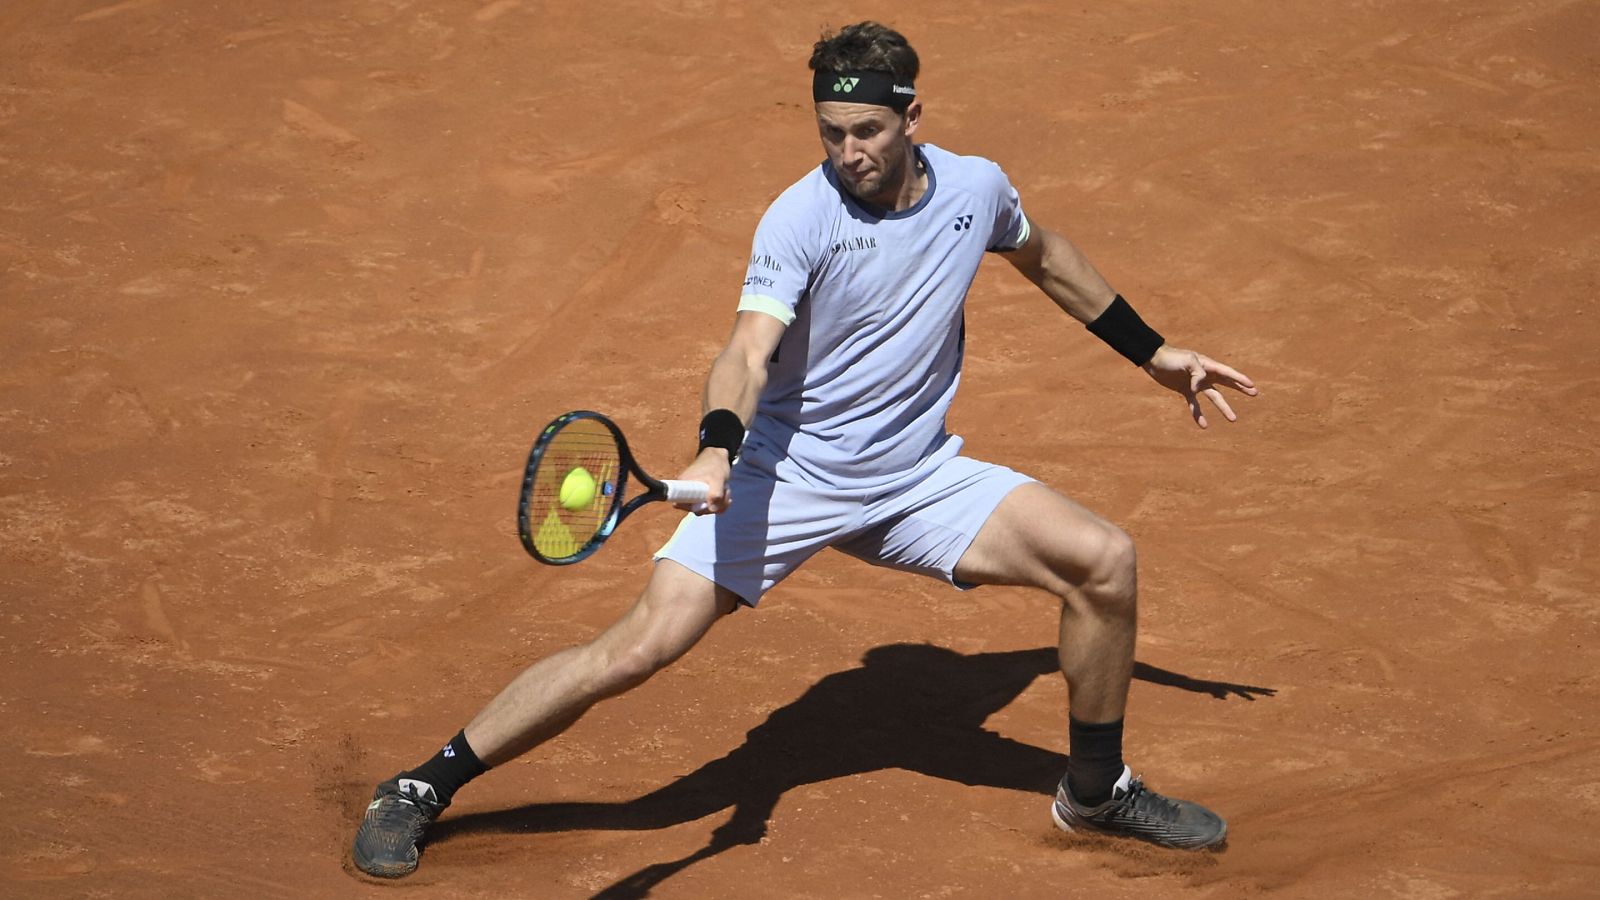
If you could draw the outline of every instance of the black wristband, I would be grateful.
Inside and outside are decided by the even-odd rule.
[[[745,436],[745,428],[736,413],[724,408],[709,411],[701,421],[699,431],[699,446],[697,453],[709,447],[721,448],[728,452],[730,462],[736,459]]]
[[[1144,366],[1165,342],[1163,337],[1147,325],[1119,293],[1107,308],[1092,322],[1087,325],[1087,329],[1137,366]]]

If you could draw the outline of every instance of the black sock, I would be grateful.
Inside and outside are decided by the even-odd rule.
[[[439,802],[448,806],[455,791],[474,778],[484,773],[487,768],[468,744],[463,731],[454,736],[434,757],[415,769],[401,773],[400,777],[426,782],[432,786],[438,795]]]
[[[1091,807],[1110,800],[1113,788],[1124,772],[1122,753],[1123,719],[1106,723],[1083,723],[1069,716],[1069,757],[1067,779],[1072,795],[1079,802]]]

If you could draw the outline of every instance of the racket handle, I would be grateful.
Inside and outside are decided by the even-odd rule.
[[[674,503],[704,503],[709,495],[709,486],[703,482],[680,480],[663,480],[662,484],[668,501]]]

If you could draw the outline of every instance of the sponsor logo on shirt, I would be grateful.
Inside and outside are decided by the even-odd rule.
[[[750,275],[743,282],[743,287],[759,286],[769,288],[775,286],[775,279],[757,275]]]
[[[752,267],[759,267],[772,271],[781,273],[783,270],[781,264],[775,259],[766,254],[758,253],[751,255],[749,262]]]
[[[971,214],[956,216],[954,230],[961,231],[970,229],[973,217]]]
[[[869,250],[876,249],[878,245],[875,237],[867,236],[859,236],[845,239],[833,244],[831,250],[836,253]]]

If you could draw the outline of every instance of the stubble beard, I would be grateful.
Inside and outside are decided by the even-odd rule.
[[[885,190],[886,185],[899,184],[905,170],[905,160],[903,156],[892,169],[883,171],[853,183],[845,178],[845,184],[850,193],[858,199],[875,205],[892,206],[896,197],[887,198],[890,202],[886,204],[882,202],[881,197]]]

